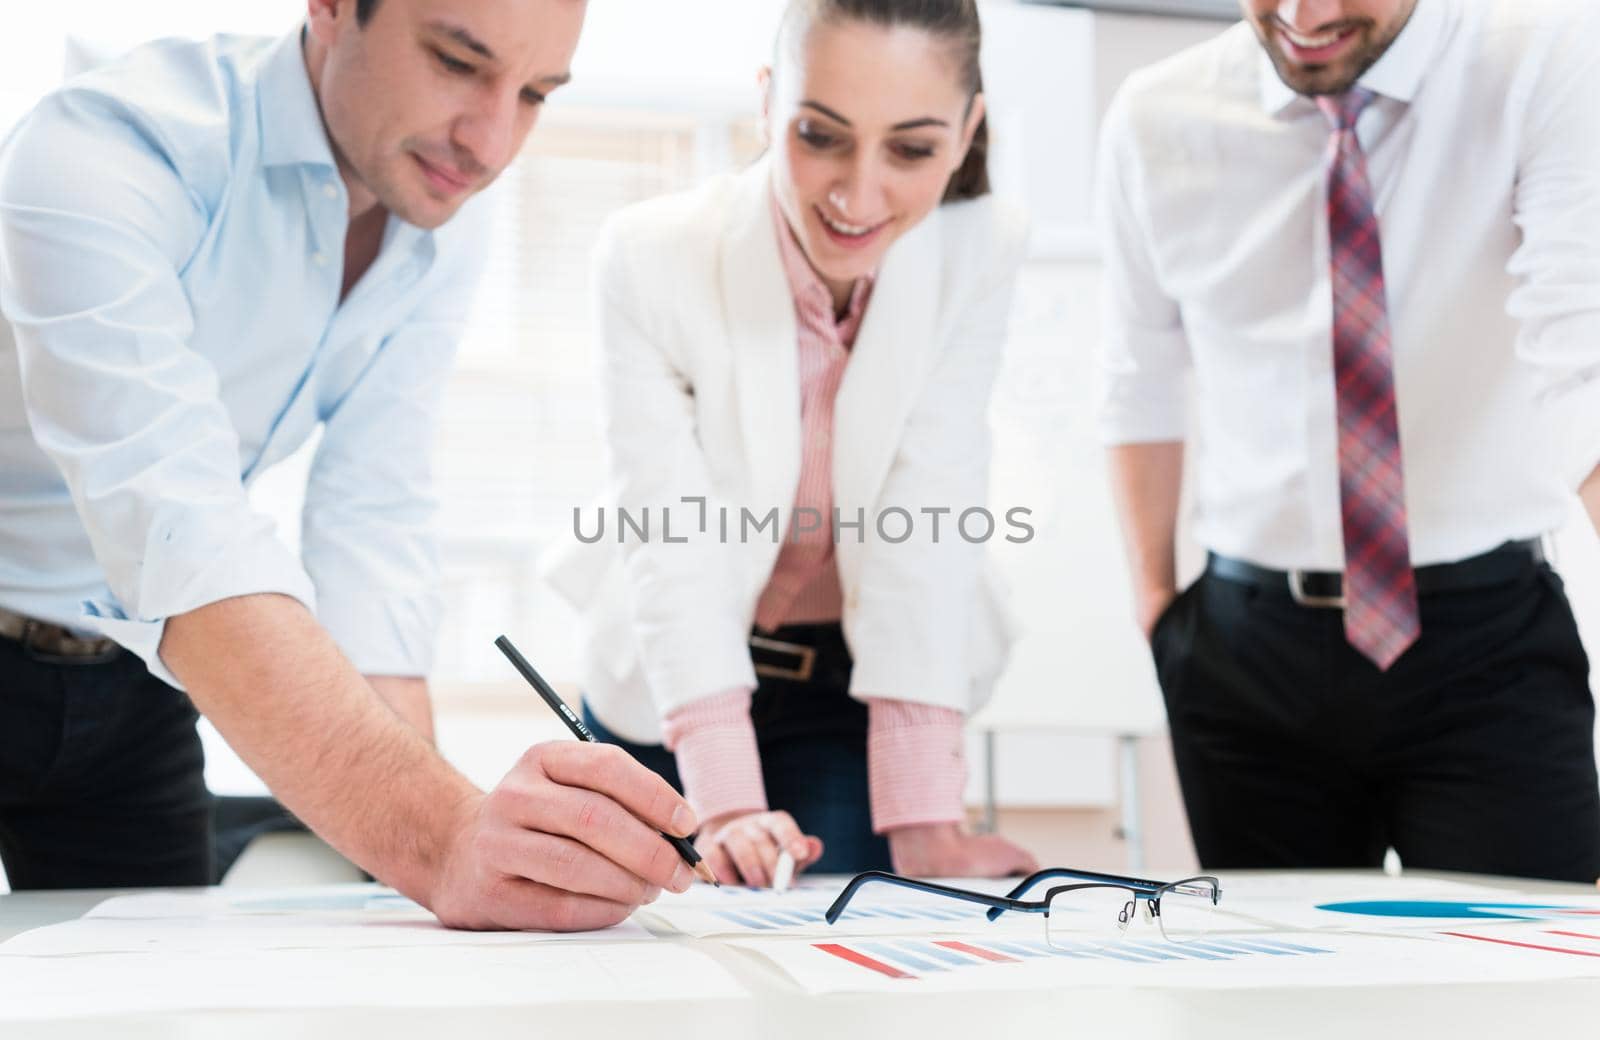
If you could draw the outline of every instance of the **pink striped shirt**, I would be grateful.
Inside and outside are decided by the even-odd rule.
[[[758,628],[770,631],[787,624],[837,622],[842,616],[842,591],[839,583],[831,524],[833,501],[832,469],[834,402],[874,283],[870,275],[854,284],[844,315],[836,319],[832,296],[803,255],[775,202],[773,208],[780,250],[796,308],[801,399],[802,459],[792,518],[804,514],[815,529],[801,530],[793,518],[770,578],[758,602],[755,621]]]
[[[831,530],[834,401],[873,286],[870,276],[854,285],[844,316],[836,318],[831,293],[810,266],[774,200],[773,210],[780,250],[796,310],[801,394],[802,462],[794,509],[810,509],[810,523],[821,517],[818,529],[787,537],[757,607],[756,626],[769,631],[787,624],[833,622],[842,616],[842,597]],[[947,708],[870,696],[867,750],[872,819],[876,833],[917,824],[959,821],[964,816],[962,796],[966,778],[962,713]],[[664,721],[664,743],[674,752],[688,798],[702,821],[736,811],[761,811],[767,808],[758,748],[749,712],[752,690],[740,688],[697,700],[672,712]]]

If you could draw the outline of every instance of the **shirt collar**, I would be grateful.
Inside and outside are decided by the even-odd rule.
[[[302,30],[297,29],[279,40],[269,53],[258,78],[257,97],[263,166],[303,165],[336,166],[331,147],[305,64],[302,49]]]
[[[1408,104],[1414,100],[1444,35],[1447,0],[1418,0],[1406,25],[1378,61],[1360,77],[1358,83],[1378,95]],[[1302,97],[1281,80],[1265,50],[1258,47],[1261,103],[1269,114],[1278,115]]]
[[[797,305],[809,301],[816,305],[819,313],[826,313],[831,319],[834,314],[832,295],[803,253],[777,202],[775,193],[768,191],[781,256],[790,291]],[[853,285],[845,315],[834,322],[844,344],[848,348],[853,340],[875,280],[875,275],[866,275]]]

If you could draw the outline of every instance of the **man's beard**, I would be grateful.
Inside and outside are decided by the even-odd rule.
[[[1375,37],[1376,27],[1368,23],[1357,31],[1366,38],[1357,43],[1354,50],[1328,65],[1307,65],[1294,61],[1289,55],[1276,22],[1256,23],[1256,31],[1271,60],[1280,79],[1295,92],[1306,96],[1333,95],[1345,93],[1382,57],[1397,37],[1405,22],[1391,32],[1381,37]]]

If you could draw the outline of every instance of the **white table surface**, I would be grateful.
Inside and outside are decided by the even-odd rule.
[[[292,1011],[183,1011],[50,1022],[10,1023],[0,1030],[8,1040],[98,1037],[131,1038],[223,1036],[231,1038],[381,1038],[610,1037],[670,1038],[725,1037],[890,1040],[1052,1038],[1240,1038],[1414,1038],[1511,1037],[1515,1040],[1593,1036],[1600,1027],[1600,979],[1491,984],[1215,991],[1127,987],[998,994],[992,999],[966,994],[913,993],[807,996],[767,961],[710,941],[673,936],[665,940],[697,947],[725,966],[753,994],[749,1000],[577,1004],[520,1008],[377,1009],[363,1008]],[[73,919],[117,891],[78,891],[0,894],[0,941],[29,928]],[[1593,887],[1448,875],[1457,879],[1549,894],[1594,895]]]

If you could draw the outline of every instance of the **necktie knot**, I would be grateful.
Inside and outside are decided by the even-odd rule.
[[[1337,132],[1353,131],[1361,113],[1374,98],[1375,94],[1370,90],[1359,87],[1354,87],[1344,93],[1336,95],[1323,95],[1315,98],[1316,103]]]

